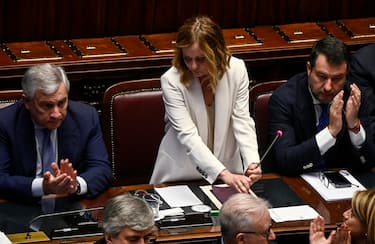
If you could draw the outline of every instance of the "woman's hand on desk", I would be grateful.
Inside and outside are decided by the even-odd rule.
[[[262,175],[262,171],[260,165],[260,163],[251,163],[248,167],[245,173],[245,175],[249,177],[251,181],[251,185],[260,179],[261,179]]]
[[[250,178],[244,175],[230,173],[229,170],[225,169],[219,174],[219,178],[225,183],[230,186],[234,188],[239,192],[244,193],[248,193],[251,185],[252,185],[252,182]]]

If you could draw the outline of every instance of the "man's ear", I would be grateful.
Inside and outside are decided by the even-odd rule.
[[[310,75],[311,71],[311,63],[308,61],[306,64],[307,74]]]
[[[31,99],[24,94],[22,94],[22,98],[24,102],[25,107],[28,109],[29,109],[29,106],[31,105],[29,105],[31,101]]]
[[[243,233],[237,233],[236,238],[235,236],[236,240],[236,243],[245,243],[245,234]]]
[[[106,234],[105,233],[104,237],[106,241],[107,244],[112,244],[112,237],[110,235]]]

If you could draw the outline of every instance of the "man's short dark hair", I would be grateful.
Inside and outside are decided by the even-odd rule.
[[[328,36],[319,40],[313,45],[310,56],[310,63],[311,69],[315,66],[316,60],[319,54],[323,54],[326,57],[329,64],[339,65],[343,63],[349,64],[349,57],[350,57],[346,46],[345,43],[334,37]]]

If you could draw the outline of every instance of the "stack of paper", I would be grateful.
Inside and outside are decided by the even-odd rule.
[[[306,174],[302,174],[301,177],[307,182],[321,195],[324,200],[329,201],[342,200],[347,199],[351,199],[355,191],[366,190],[366,188],[359,182],[346,170],[339,170],[340,174],[343,175],[346,179],[352,183],[351,187],[340,188],[336,188],[330,183],[327,188],[324,184],[319,177],[319,172],[308,173]]]
[[[319,214],[311,207],[307,205],[302,205],[300,206],[293,206],[287,207],[273,208],[269,209],[271,217],[275,222],[293,221],[304,220],[315,219]]]
[[[171,186],[160,188],[155,188],[155,190],[167,203],[171,208],[179,207],[183,207],[203,204],[201,200],[195,195],[187,185],[180,185],[178,186]]]

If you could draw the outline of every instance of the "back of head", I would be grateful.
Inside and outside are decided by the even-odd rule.
[[[343,63],[349,64],[349,57],[350,57],[346,46],[345,43],[334,37],[328,36],[319,40],[313,45],[310,56],[310,62],[311,68],[314,68],[316,61],[317,58],[319,54],[326,56],[328,63],[335,65],[339,65]]]
[[[355,192],[352,199],[352,211],[354,215],[358,217],[361,222],[367,227],[367,239],[368,239],[370,243],[375,243],[375,189],[369,189],[371,190],[359,191]]]
[[[148,204],[144,200],[134,196],[123,194],[124,195],[119,195],[108,200],[104,209],[103,216],[103,228],[105,233],[111,236],[115,237],[121,232],[124,227],[127,227],[133,230],[138,231],[142,231],[154,226],[154,215],[152,210]]]
[[[225,243],[230,243],[234,242],[237,233],[239,232],[256,229],[258,221],[266,216],[268,212],[269,203],[265,200],[261,198],[257,198],[249,194],[245,193],[237,193],[229,198],[223,205],[220,211],[220,216],[219,214],[222,235]]]
[[[191,75],[184,61],[182,49],[190,46],[195,43],[197,43],[204,54],[208,64],[208,74],[216,79],[220,79],[228,67],[230,54],[226,46],[222,30],[219,25],[207,16],[198,16],[187,19],[179,29],[176,39],[176,52],[173,61],[173,65],[181,72],[182,76],[181,81],[185,84],[190,80]]]
[[[71,86],[65,72],[61,67],[51,64],[45,63],[47,64],[40,64],[33,66],[27,70],[23,77],[22,84],[22,88],[24,93],[28,98],[33,99],[36,90],[40,90],[45,94],[51,94],[55,92],[59,87],[61,83],[64,83],[68,93]]]

